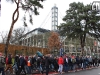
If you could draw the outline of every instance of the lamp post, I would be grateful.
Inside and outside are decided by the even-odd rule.
[[[86,20],[83,19],[83,20],[80,21],[81,24],[81,29],[83,34],[85,30],[85,26],[86,26]],[[83,56],[84,55],[84,48],[82,47],[82,51],[81,51]],[[84,42],[82,41],[82,42]],[[84,35],[84,34],[83,35]]]

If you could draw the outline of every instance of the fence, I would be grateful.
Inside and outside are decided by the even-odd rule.
[[[33,47],[26,46],[14,45],[9,45],[8,47],[8,51],[7,52],[14,55],[17,54],[22,54],[29,55],[32,54],[30,55],[37,53],[35,52],[39,51],[45,55],[45,54],[49,54],[50,53],[49,49],[45,48]],[[5,44],[0,44],[0,52],[4,52],[5,48]]]

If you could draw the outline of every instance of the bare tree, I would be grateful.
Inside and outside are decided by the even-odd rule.
[[[0,38],[1,36],[0,40],[1,39],[0,43],[1,43],[5,44],[6,42],[8,32],[6,32],[2,31],[1,33],[0,31]]]
[[[60,41],[59,34],[55,32],[51,32],[51,34],[48,40],[48,46],[50,49],[51,50],[60,49],[60,43],[61,45]]]
[[[22,36],[25,35],[26,31],[27,33],[27,30],[24,26],[24,28],[18,28],[13,30],[11,38],[9,42],[12,44],[14,44],[17,45],[15,44],[19,45],[19,41]]]
[[[11,38],[9,41],[10,44],[19,44],[19,42],[20,38],[28,32],[29,32],[29,28],[28,30],[27,27],[23,27],[25,28],[17,28],[13,30]],[[1,32],[0,33],[0,43],[4,43],[5,44],[7,39],[8,31],[3,31]]]

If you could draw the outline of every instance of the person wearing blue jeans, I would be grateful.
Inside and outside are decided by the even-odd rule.
[[[0,67],[0,73],[2,73],[2,75],[5,75],[3,66],[1,69]]]
[[[68,63],[68,58],[66,58],[68,57],[64,58],[64,65],[63,66],[64,72],[68,72],[68,66],[69,68]]]

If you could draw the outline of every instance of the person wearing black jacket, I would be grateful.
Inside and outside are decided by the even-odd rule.
[[[7,58],[6,59],[6,64],[5,73],[9,68],[11,74],[12,72],[13,74],[12,62],[12,58],[11,54],[8,54]]]
[[[68,70],[71,71],[72,70],[72,66],[71,57],[69,55],[68,60],[68,67],[69,65]]]
[[[58,72],[58,70],[59,66],[57,61],[57,57],[54,57],[53,63],[54,67],[54,71]]]
[[[36,56],[35,55],[31,58],[32,60],[32,72],[34,68],[35,70],[36,68],[36,63],[35,65],[36,60]]]
[[[26,75],[25,67],[24,67],[26,64],[25,59],[23,54],[22,57],[21,55],[19,59],[20,61],[19,68],[17,74],[15,75],[20,75],[21,71],[22,71],[22,69],[25,74]]]
[[[46,71],[46,75],[48,75],[49,71],[50,61],[50,56],[48,55],[46,55],[45,59],[45,63]]]
[[[41,65],[41,72],[43,75],[45,68],[45,58],[44,55],[41,59],[41,63],[40,61]]]
[[[15,73],[17,74],[19,67],[20,63],[19,56],[18,53],[15,57],[14,63],[15,69]]]
[[[81,60],[79,56],[76,56],[76,70],[80,69],[81,67]]]

